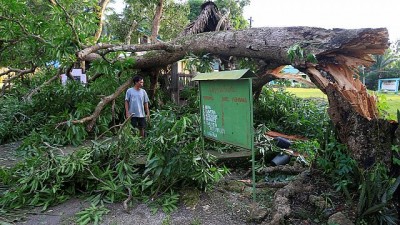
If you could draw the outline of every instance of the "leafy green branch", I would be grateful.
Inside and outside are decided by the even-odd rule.
[[[297,61],[306,60],[304,61],[312,63],[316,63],[318,62],[315,55],[310,53],[306,54],[304,50],[300,45],[301,44],[295,44],[291,46],[290,46],[288,50],[287,51],[287,55],[292,64],[293,63]]]

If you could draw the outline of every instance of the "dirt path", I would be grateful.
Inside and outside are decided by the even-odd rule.
[[[204,192],[193,190],[184,190],[180,195],[180,204],[177,210],[170,214],[166,214],[160,210],[153,214],[148,205],[137,202],[132,202],[127,213],[123,208],[123,204],[119,203],[104,205],[109,211],[103,218],[100,224],[109,225],[122,225],[126,224],[139,225],[215,225],[221,224],[238,225],[267,224],[275,214],[277,208],[289,207],[289,214],[286,218],[288,224],[298,224],[316,225],[327,224],[326,220],[334,213],[342,211],[352,218],[351,211],[343,204],[344,197],[335,192],[332,185],[326,182],[321,174],[310,175],[296,186],[296,191],[291,194],[284,195],[289,199],[285,206],[275,200],[275,194],[279,188],[257,188],[257,204],[252,203],[252,188],[244,183],[242,179],[249,179],[248,168],[232,170],[232,175],[227,176],[211,190]],[[22,225],[65,225],[76,224],[76,214],[91,205],[87,202],[81,199],[74,198],[56,206],[51,207],[43,212],[40,207],[28,211],[20,212],[14,217],[18,220],[13,220],[11,224]],[[14,154],[15,150],[19,143],[0,146],[0,166],[12,166],[19,160]],[[69,152],[72,148],[63,149],[63,151]],[[325,204],[328,195],[330,204]],[[0,225],[3,225],[2,218],[0,213]],[[353,224],[347,221],[339,224]]]
[[[127,213],[123,208],[122,203],[109,204],[105,207],[110,210],[103,218],[101,224],[120,225],[125,224],[142,225],[146,224],[151,225],[162,225],[166,224],[181,225],[218,225],[216,224],[244,225],[257,224],[250,221],[251,205],[251,197],[252,189],[241,182],[237,182],[238,178],[236,179],[231,175],[217,185],[214,190],[206,192],[196,192],[195,201],[191,201],[190,206],[182,201],[176,211],[170,214],[166,214],[159,209],[156,213],[152,213],[150,208],[145,204],[141,203],[132,203]],[[45,211],[41,211],[41,208],[37,208],[27,211],[22,211],[16,214],[15,221],[11,224],[22,225],[63,225],[76,224],[76,218],[75,214],[90,206],[85,200],[74,198],[59,205],[51,207]],[[15,151],[21,143],[17,142],[4,145],[0,145],[0,166],[11,167],[19,160],[15,154]],[[186,193],[180,193],[183,199]],[[66,148],[65,151],[69,152],[71,148]],[[0,217],[0,224],[3,225],[2,219]],[[186,190],[185,192],[189,193],[193,190]],[[265,209],[261,214],[266,215]],[[236,173],[236,176],[241,176]]]
[[[220,224],[241,225],[249,225],[258,223],[250,221],[251,203],[251,189],[244,186],[239,188],[240,192],[236,192],[231,190],[227,191],[219,186],[214,190],[206,193],[201,193],[198,200],[194,205],[190,206],[181,203],[176,211],[168,215],[159,210],[154,214],[151,213],[151,209],[145,204],[141,203],[134,204],[129,208],[129,213],[124,210],[122,203],[109,204],[105,207],[111,211],[104,216],[100,224],[109,225],[121,225],[125,224],[140,225],[162,225],[166,224],[181,225],[216,225]],[[19,225],[54,225],[59,224],[63,225],[76,224],[76,219],[75,214],[89,206],[89,204],[83,200],[77,199],[71,199],[64,203],[50,208],[42,213],[38,207],[30,212],[25,213],[25,218],[21,221],[13,223]],[[267,211],[265,210],[264,216]]]
[[[16,164],[18,161],[19,160],[15,153],[15,151],[19,146],[22,143],[20,142],[15,142],[7,144],[3,145],[0,145],[0,166],[10,167]]]

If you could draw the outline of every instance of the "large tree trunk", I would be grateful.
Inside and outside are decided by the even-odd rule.
[[[369,119],[364,117],[354,109],[353,103],[346,98],[341,91],[336,88],[331,84],[326,89],[329,102],[329,106],[328,113],[338,132],[339,137],[352,151],[352,157],[364,168],[368,168],[377,162],[384,162],[385,164],[390,166],[392,163],[392,151],[390,151],[395,137],[395,132],[398,127],[397,123],[377,118]]]
[[[183,58],[187,53],[200,54],[208,53],[219,56],[227,56],[244,57],[261,59],[271,65],[270,69],[273,69],[280,65],[288,65],[293,64],[290,60],[287,53],[289,48],[296,44],[300,45],[306,54],[314,54],[320,62],[315,65],[319,65],[329,59],[334,61],[338,54],[360,59],[360,62],[370,66],[372,60],[367,54],[383,54],[388,47],[388,34],[387,30],[383,28],[371,29],[359,29],[349,30],[341,29],[329,30],[320,28],[304,27],[286,27],[284,28],[277,27],[273,28],[254,28],[246,30],[236,31],[228,31],[210,32],[180,37],[170,42],[147,45],[122,45],[100,44],[84,49],[76,54],[81,60],[85,59],[89,61],[102,58],[95,52],[106,49],[108,52],[119,51],[133,52],[154,50],[148,55],[139,56],[135,57],[137,61],[134,67],[140,69],[159,67],[171,64]],[[296,62],[295,67],[307,68],[305,60],[302,62]]]
[[[134,67],[140,69],[147,69],[164,66],[175,62],[183,58],[188,52],[196,54],[210,53],[217,56],[230,57],[247,57],[262,60],[265,64],[264,69],[269,77],[275,73],[278,66],[291,64],[295,67],[308,74],[315,85],[328,95],[330,105],[329,114],[338,130],[340,139],[351,149],[354,157],[362,166],[367,167],[376,161],[391,163],[391,154],[389,150],[394,138],[394,133],[399,124],[377,119],[378,115],[375,98],[369,95],[365,87],[356,76],[358,67],[362,65],[368,67],[374,62],[369,54],[383,54],[388,47],[388,33],[385,28],[369,29],[356,29],[352,30],[338,29],[329,30],[320,28],[304,27],[292,27],[282,28],[276,27],[274,28],[256,28],[239,31],[228,31],[212,32],[180,37],[168,43],[162,43],[146,46],[131,46],[99,45],[84,50],[77,55],[81,58],[99,58],[96,52],[103,49],[110,52],[119,50],[132,51],[151,51],[151,54],[137,57]],[[298,57],[292,62],[287,52],[296,44],[304,51],[304,57]],[[309,62],[306,56],[313,56],[318,62]]]
[[[160,71],[159,69],[154,69],[156,70],[150,70],[149,73],[150,83],[150,87],[148,91],[149,98],[153,103],[154,104],[156,99],[155,98],[156,93],[157,89],[158,79]]]

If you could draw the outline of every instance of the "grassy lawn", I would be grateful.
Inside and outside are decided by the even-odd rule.
[[[327,97],[320,89],[314,88],[286,88],[285,90],[296,95],[297,97],[304,98],[322,98],[327,99]]]
[[[381,101],[382,101],[386,102],[388,107],[387,111],[389,114],[389,118],[395,120],[397,120],[397,112],[398,108],[400,111],[400,95],[398,94],[389,93],[385,94],[381,93],[377,96],[382,96]],[[326,95],[319,90],[320,89],[312,88],[286,88],[286,91],[290,92],[301,98],[306,98],[315,97],[327,99]]]
[[[391,93],[385,94],[382,93],[377,96],[384,96],[383,101],[386,101],[388,109],[387,110],[390,119],[397,120],[397,110],[400,110],[400,95]],[[384,99],[385,98],[387,99]]]

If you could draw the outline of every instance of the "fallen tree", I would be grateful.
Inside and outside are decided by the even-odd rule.
[[[63,60],[68,62],[65,68],[84,62],[90,62],[97,60],[113,63],[127,58],[118,58],[119,53],[128,52],[148,52],[142,55],[130,54],[134,62],[128,69],[134,69],[145,75],[152,77],[151,87],[155,87],[159,70],[183,58],[188,54],[209,54],[223,59],[238,58],[250,58],[259,64],[259,79],[254,82],[254,91],[259,93],[263,85],[278,74],[281,65],[291,65],[309,75],[314,84],[326,94],[330,103],[329,114],[339,134],[340,139],[351,149],[353,157],[363,166],[367,167],[378,161],[391,164],[392,152],[388,151],[394,140],[398,123],[379,119],[375,98],[369,94],[356,75],[358,66],[370,67],[373,62],[370,54],[383,54],[388,47],[388,32],[385,28],[345,29],[327,29],[308,27],[271,27],[240,30],[229,30],[229,21],[225,21],[225,15],[220,15],[214,3],[207,2],[203,6],[204,13],[200,16],[199,23],[193,23],[179,36],[171,41],[139,45],[131,45],[100,43],[91,45],[90,39],[82,39],[81,36],[88,37],[97,31],[88,29],[84,34],[82,23],[73,23],[74,20],[85,19],[76,17],[75,5],[61,4],[55,1],[59,18],[64,18],[66,22],[66,33],[57,32],[57,38],[53,38],[53,34],[42,33],[29,23],[25,22],[25,18],[13,19],[13,14],[2,16],[1,21],[11,23],[17,32],[6,34],[11,37],[3,40],[0,53],[8,57],[11,63],[15,48],[25,37],[33,41],[32,54],[24,54],[25,58],[31,55],[43,56],[19,60],[20,65],[46,66],[49,61],[66,53],[54,51],[55,46],[62,44],[64,49],[75,49],[77,62],[67,61],[74,57],[64,56]],[[86,124],[87,130],[91,130],[105,105],[117,97],[129,85],[126,83],[113,94],[103,99],[92,114],[73,122]],[[37,10],[46,10],[50,12],[53,8],[45,4],[35,4]],[[108,1],[100,1],[101,9],[101,14]],[[46,57],[42,55],[44,50],[53,54]],[[30,99],[34,93],[39,91],[40,87],[25,99]],[[54,74],[50,82],[56,80],[58,74]],[[70,38],[69,41],[59,42],[56,41]],[[164,1],[159,1],[161,7]],[[48,26],[58,26],[56,23]],[[28,64],[31,60],[37,62]],[[159,26],[154,24],[155,30]],[[158,32],[152,32],[153,36]],[[80,31],[82,35],[76,35]]]
[[[20,54],[27,56],[33,55],[38,56],[48,53],[48,57],[31,57],[27,60],[19,60],[19,66],[26,68],[18,71],[30,71],[26,65],[34,65],[40,68],[47,67],[50,61],[56,59],[64,62],[63,67],[68,70],[59,69],[51,78],[40,85],[27,95],[25,99],[29,101],[45,85],[58,80],[58,76],[63,72],[70,76],[71,69],[79,65],[83,68],[94,61],[98,64],[112,67],[115,62],[126,61],[124,70],[150,77],[151,91],[155,91],[160,70],[190,54],[201,55],[208,54],[226,61],[237,58],[249,58],[258,64],[257,74],[258,78],[253,84],[256,98],[267,81],[282,77],[280,71],[284,65],[291,65],[309,75],[314,84],[328,96],[329,104],[329,115],[332,120],[342,142],[348,146],[354,159],[356,159],[361,167],[368,168],[378,161],[392,167],[392,144],[398,144],[400,137],[398,123],[379,119],[375,98],[369,94],[357,77],[357,67],[362,66],[370,66],[373,62],[370,54],[383,54],[388,47],[388,32],[385,28],[371,29],[327,29],[308,27],[275,27],[240,30],[230,30],[225,20],[227,15],[219,15],[213,3],[207,2],[199,23],[193,23],[181,35],[169,42],[156,42],[158,23],[154,23],[152,35],[153,43],[138,45],[123,44],[103,43],[92,44],[100,40],[97,34],[93,40],[88,37],[93,33],[99,34],[101,27],[97,30],[89,29],[84,33],[82,23],[74,23],[82,13],[74,10],[74,5],[66,7],[67,3],[52,1],[67,25],[66,33],[58,32],[47,36],[35,27],[30,27],[30,23],[23,23],[24,19],[11,16],[0,16],[0,22],[7,21],[13,23],[17,36],[2,39],[0,45],[0,54],[8,56],[8,61],[13,61],[15,45],[26,38],[34,41],[28,54]],[[90,115],[87,111],[70,120],[58,123],[56,126],[75,124],[85,124],[88,131],[92,131],[107,104],[113,104],[116,100],[132,83],[126,73],[119,87],[112,88],[112,94],[102,95],[101,99]],[[277,194],[276,202],[286,205],[290,197],[305,188],[294,183]],[[280,223],[290,212],[290,208],[283,209],[276,204],[277,214],[273,216],[273,222]],[[91,75],[90,80],[101,79],[102,73]],[[161,13],[164,1],[160,0],[157,13]],[[111,75],[111,79],[120,78],[121,71]],[[143,52],[139,54],[127,54],[122,58],[121,53],[130,53]],[[40,4],[36,7],[46,7],[51,12],[52,8]],[[131,21],[131,28],[136,27],[136,21]],[[101,7],[96,11],[102,13],[105,8]],[[163,142],[160,149],[168,149]],[[391,170],[392,174],[398,175],[398,171]],[[101,17],[96,16],[96,22],[100,22]],[[162,184],[167,184],[164,179],[159,179]],[[64,50],[55,52],[56,47]],[[123,150],[131,150],[124,145]],[[114,118],[114,106],[111,110]],[[63,117],[62,121],[72,117]],[[15,35],[11,32],[5,35]],[[111,127],[109,122],[105,127]],[[109,1],[102,1],[105,5]],[[87,21],[84,17],[80,21]]]
[[[179,37],[171,42],[142,45],[120,45],[98,44],[85,49],[77,53],[77,57],[81,60],[91,61],[95,59],[100,59],[110,52],[121,51],[131,52],[146,51],[150,52],[142,56],[135,56],[134,69],[145,70],[164,66],[175,62],[183,58],[188,53],[198,54],[207,53],[220,57],[246,57],[262,61],[264,73],[272,75],[277,74],[277,67],[290,64],[309,75],[314,84],[322,91],[327,94],[330,105],[329,114],[337,129],[341,140],[352,150],[353,155],[365,168],[378,161],[391,163],[392,154],[385,149],[389,149],[394,139],[394,134],[398,126],[397,122],[391,122],[379,119],[375,97],[368,94],[365,87],[356,76],[358,66],[370,66],[373,62],[370,54],[383,54],[388,47],[388,33],[385,28],[369,29],[335,29],[331,30],[309,27],[273,27],[271,28],[256,28],[238,31],[227,31],[211,32]],[[297,45],[291,58],[290,52]]]

